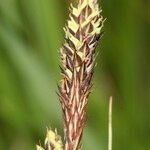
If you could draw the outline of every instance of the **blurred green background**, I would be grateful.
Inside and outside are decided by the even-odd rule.
[[[63,130],[61,110],[56,93],[57,89],[56,84],[60,81],[59,56],[58,52],[63,42],[63,38],[64,34],[62,29],[65,24],[68,17],[68,12],[69,0],[0,0],[0,150],[34,150],[36,143],[43,143],[45,136],[47,127],[57,128],[59,133],[63,136]],[[103,15],[107,18],[104,29],[105,33],[97,49],[99,53],[97,60],[98,65],[95,70],[93,93],[90,97],[88,108],[87,125],[84,133],[83,142],[85,150],[107,150],[107,120],[108,100],[110,95],[114,96],[113,113],[113,150],[146,150],[150,149],[150,72],[150,5],[150,1],[146,0],[101,0],[100,3],[103,9]]]

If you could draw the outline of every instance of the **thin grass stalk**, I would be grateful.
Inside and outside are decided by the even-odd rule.
[[[112,110],[113,100],[112,95],[109,100],[109,104],[108,117],[108,150],[112,150]]]

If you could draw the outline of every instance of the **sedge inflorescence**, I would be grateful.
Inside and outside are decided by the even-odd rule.
[[[63,78],[59,89],[60,93],[59,95],[63,110],[64,117],[65,135],[66,145],[65,149],[68,150],[71,146],[71,150],[77,148],[82,134],[83,129],[85,125],[86,115],[86,111],[87,101],[92,85],[91,78],[92,80],[95,63],[95,49],[97,45],[98,41],[101,36],[101,31],[103,24],[103,18],[101,15],[101,10],[100,10],[96,0],[80,0],[76,8],[71,5],[69,19],[67,24],[64,29],[65,33],[65,42],[63,46],[60,51],[62,63],[62,72]]]
[[[64,128],[64,150],[75,150],[81,148],[80,143],[83,131],[86,121],[86,109],[89,95],[91,91],[92,83],[92,79],[94,71],[95,63],[95,51],[98,41],[102,34],[101,30],[103,26],[104,20],[101,14],[102,10],[99,7],[97,0],[79,0],[77,6],[74,7],[71,3],[69,18],[67,24],[64,29],[65,33],[65,40],[63,45],[60,51],[61,63],[62,61],[61,69],[62,79],[59,88],[59,93],[58,93],[62,108],[63,112]],[[50,149],[58,150],[55,147]],[[47,150],[51,150],[49,149],[45,148]]]

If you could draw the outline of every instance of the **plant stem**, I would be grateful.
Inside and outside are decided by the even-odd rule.
[[[108,120],[108,150],[112,150],[112,108],[113,100],[112,95],[109,100],[109,107]]]

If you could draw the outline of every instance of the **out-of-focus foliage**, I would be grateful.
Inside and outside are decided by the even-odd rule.
[[[39,140],[43,141],[45,136],[47,126],[56,127],[58,128],[59,133],[63,134],[63,126],[61,114],[61,110],[56,93],[57,89],[56,83],[60,80],[59,67],[59,56],[58,51],[62,44],[64,34],[62,28],[64,26],[68,13],[69,0],[0,0],[0,150],[32,150],[36,148],[35,145],[39,143]],[[104,36],[97,49],[100,53],[96,60],[98,64],[95,70],[95,74],[93,92],[90,98],[88,109],[87,124],[83,140],[83,149],[90,150],[107,149],[107,118],[108,100],[110,95],[114,96],[113,113],[113,126],[114,130],[113,149],[118,150],[143,150],[150,149],[150,121],[149,117],[150,111],[150,53],[149,49],[150,45],[149,39],[150,31],[150,2],[145,0],[103,0],[101,3],[103,10],[103,14],[107,19],[104,28],[105,32]]]

